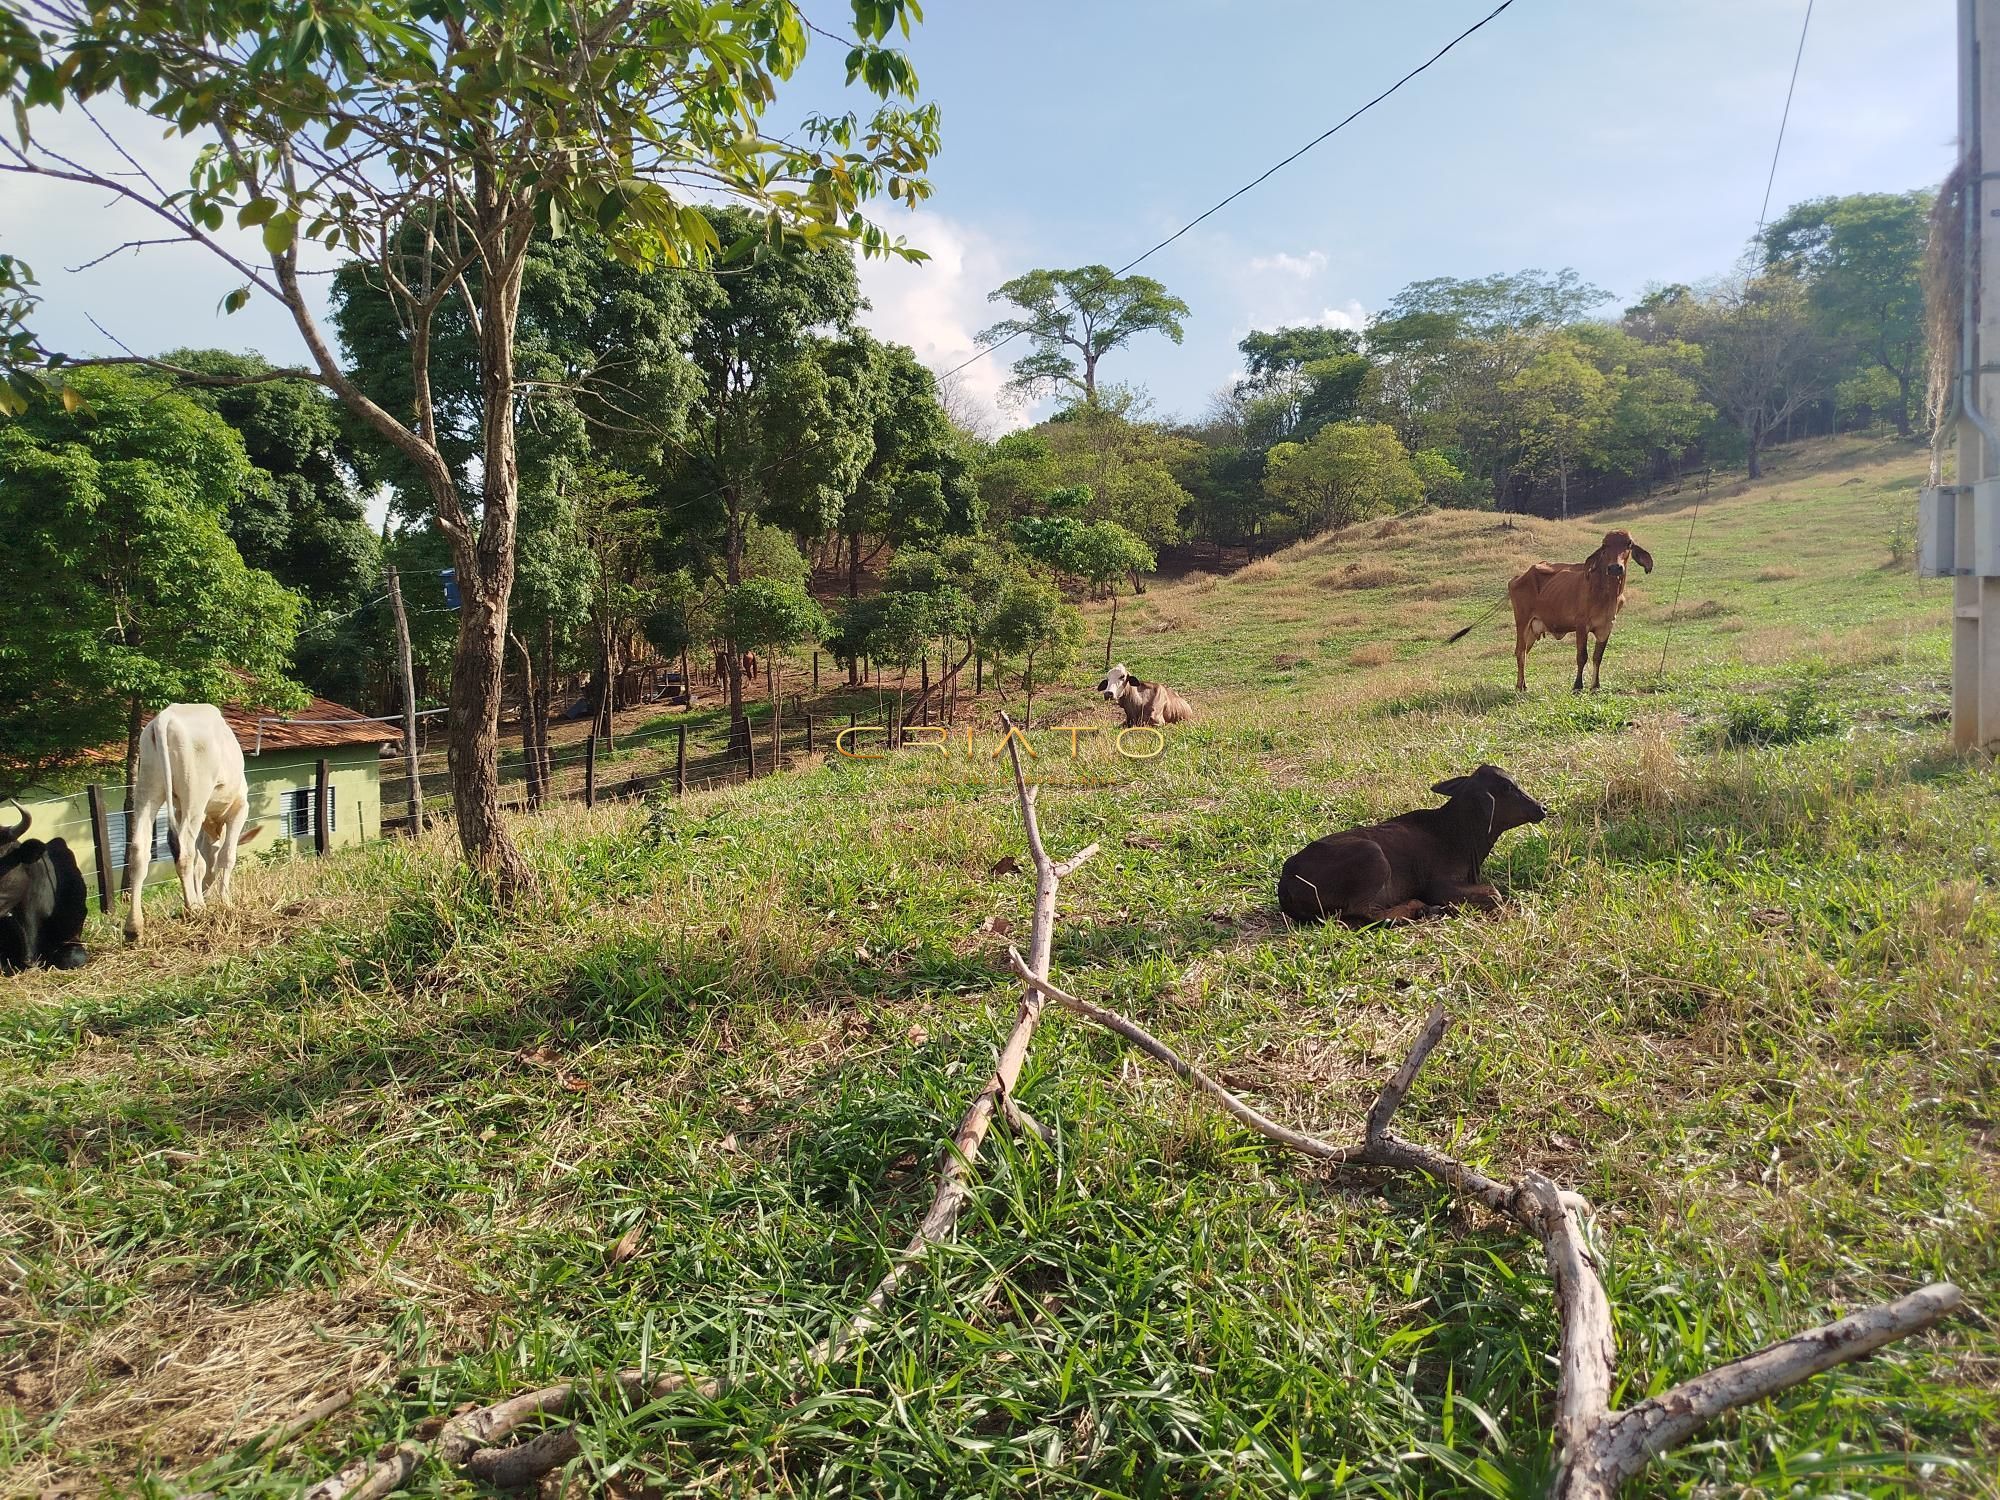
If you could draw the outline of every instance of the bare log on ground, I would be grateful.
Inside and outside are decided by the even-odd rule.
[[[994,1070],[966,1112],[941,1156],[939,1188],[924,1218],[856,1314],[814,1348],[806,1363],[816,1367],[841,1359],[871,1327],[902,1280],[953,1230],[972,1192],[972,1176],[983,1141],[996,1118],[1013,1131],[1048,1141],[1048,1132],[1019,1106],[1014,1090],[1046,1002],[1033,986],[1026,988]],[[437,1453],[458,1472],[497,1488],[521,1488],[578,1456],[583,1446],[573,1425],[547,1428],[517,1443],[509,1440],[529,1422],[568,1416],[583,1381],[570,1381],[520,1394],[450,1419],[435,1440]],[[1036,814],[1037,788],[1026,783],[1011,719],[1003,713],[1014,781],[1038,883],[1029,945],[1037,973],[1047,974],[1060,882],[1100,852],[1094,842],[1061,863],[1045,851]],[[426,1450],[408,1443],[386,1464],[369,1459],[348,1467],[309,1492],[309,1500],[379,1500],[405,1484]],[[698,1381],[682,1373],[660,1377],[626,1369],[614,1378],[627,1395],[647,1399],[685,1387],[713,1399],[728,1383],[716,1376]]]
[[[1541,1242],[1549,1264],[1561,1326],[1555,1431],[1559,1462],[1550,1492],[1554,1500],[1612,1500],[1621,1485],[1718,1415],[1769,1397],[1828,1369],[1937,1324],[1964,1304],[1961,1291],[1951,1283],[1933,1283],[1888,1304],[1871,1307],[1718,1367],[1620,1412],[1610,1409],[1616,1354],[1612,1314],[1584,1227],[1592,1212],[1587,1200],[1530,1169],[1514,1184],[1498,1182],[1452,1158],[1394,1135],[1389,1126],[1426,1058],[1444,1034],[1448,1020],[1442,1006],[1432,1009],[1409,1054],[1368,1111],[1361,1142],[1345,1146],[1292,1130],[1271,1120],[1129,1018],[1064,992],[1010,949],[1011,966],[1024,983],[1054,1003],[1122,1037],[1213,1098],[1227,1112],[1260,1134],[1335,1168],[1378,1167],[1421,1173],[1508,1217]]]
[[[818,1345],[812,1357],[817,1364],[836,1363],[875,1323],[877,1315],[902,1279],[951,1233],[972,1193],[972,1176],[983,1141],[996,1115],[1037,1135],[1044,1134],[1014,1103],[1014,1090],[1046,1001],[1031,983],[1024,991],[1011,1032],[1003,1046],[995,1070],[968,1108],[941,1159],[939,1188],[931,1206],[911,1238],[853,1319]],[[1036,813],[1038,788],[1025,783],[1013,722],[1003,711],[1001,716],[1026,835],[1036,872],[1036,898],[1030,934],[1030,956],[1023,964],[1028,975],[1046,977],[1053,936],[1056,900],[1061,881],[1095,855],[1100,847],[1094,842],[1064,862],[1056,863],[1044,849]]]

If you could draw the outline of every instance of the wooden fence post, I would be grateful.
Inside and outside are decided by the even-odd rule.
[[[594,807],[596,796],[596,773],[597,735],[594,724],[587,740],[586,748],[584,801],[587,807]]]
[[[684,721],[678,727],[675,778],[675,795],[684,795],[687,789],[686,771],[687,763],[687,727]]]
[[[815,753],[815,734],[813,717],[809,713],[805,718],[805,747],[808,755]]]
[[[314,791],[314,845],[316,854],[323,855],[327,853],[330,845],[328,825],[331,811],[330,788],[330,766],[327,758],[321,758],[316,761]]]
[[[92,784],[86,789],[96,861],[96,875],[101,912],[110,913],[116,900],[111,879],[112,863],[107,819],[102,786]]]
[[[820,652],[815,650],[813,657],[813,673],[812,677],[813,691],[816,695],[819,691]]]

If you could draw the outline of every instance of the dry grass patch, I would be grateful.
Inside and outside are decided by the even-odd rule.
[[[1230,583],[1252,583],[1277,578],[1280,574],[1281,570],[1277,563],[1268,557],[1248,564],[1229,576]]]
[[[1325,574],[1315,580],[1315,587],[1333,590],[1352,590],[1380,588],[1410,581],[1410,575],[1391,565],[1350,562],[1341,568]]]
[[[1761,568],[1754,576],[1758,582],[1774,582],[1796,579],[1802,576],[1799,569],[1783,565],[1772,565]]]
[[[1362,668],[1370,668],[1385,665],[1396,658],[1396,648],[1390,642],[1370,642],[1357,648],[1350,653],[1348,659],[1350,665]]]

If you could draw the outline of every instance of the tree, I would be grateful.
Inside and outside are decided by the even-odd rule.
[[[1105,666],[1110,667],[1116,628],[1119,582],[1129,576],[1136,580],[1138,573],[1151,571],[1156,565],[1156,554],[1138,538],[1115,522],[1101,521],[1082,526],[1072,541],[1068,562],[1070,569],[1088,581],[1099,596],[1108,593],[1113,604],[1107,635]]]
[[[38,401],[0,428],[0,575],[8,579],[5,629],[0,638],[0,776],[23,785],[51,766],[122,739],[126,746],[126,781],[131,782],[139,732],[146,713],[176,701],[257,701],[281,708],[304,700],[284,674],[301,610],[298,598],[264,572],[247,567],[223,527],[231,505],[257,482],[239,438],[220,418],[157,382],[126,371],[92,371],[73,375],[74,406]]]
[[[1590,364],[1576,340],[1557,334],[1503,389],[1518,400],[1518,443],[1529,467],[1541,473],[1553,471],[1558,481],[1560,519],[1569,519],[1569,478],[1579,461],[1588,457],[1605,430],[1624,379],[1622,370],[1608,376]]]
[[[1146,276],[1116,277],[1107,266],[1091,265],[1069,270],[1034,270],[1010,280],[988,295],[989,302],[1011,302],[1024,316],[1005,319],[981,332],[977,341],[990,348],[1017,337],[1028,338],[1032,352],[1014,364],[1010,390],[1025,398],[1067,393],[1089,404],[1097,400],[1097,367],[1102,356],[1146,332],[1160,332],[1180,345],[1189,306],[1157,281]]]
[[[297,676],[317,693],[351,703],[367,691],[379,652],[382,618],[363,607],[380,590],[381,546],[368,524],[362,494],[356,482],[357,462],[338,402],[319,386],[293,379],[214,387],[185,379],[174,382],[190,400],[217,413],[240,435],[255,473],[226,513],[223,524],[246,562],[302,595],[305,608],[293,666]],[[261,356],[212,350],[174,350],[160,356],[164,362],[211,376],[262,377],[272,368]]]
[[[1805,282],[1810,307],[1824,329],[1894,381],[1897,393],[1887,409],[1901,437],[1911,436],[1911,387],[1924,370],[1926,349],[1922,273],[1932,196],[1927,190],[1895,194],[1877,193],[1815,199],[1794,206],[1758,236],[1766,271],[1795,275]]]
[[[867,365],[848,337],[861,300],[853,259],[843,246],[789,246],[702,282],[689,352],[699,379],[684,440],[675,443],[659,498],[689,528],[708,532],[727,587],[744,581],[744,538],[758,520],[780,524],[801,535],[820,536],[836,525],[872,454],[873,414],[862,384]],[[719,239],[733,241],[756,234],[757,224],[741,211],[713,210],[708,221]],[[729,652],[728,691],[732,722],[741,721],[743,697],[740,650]]]
[[[1058,488],[1082,491],[1084,502],[1078,513],[1085,519],[1114,521],[1153,547],[1170,544],[1180,537],[1180,518],[1194,503],[1176,475],[1198,453],[1198,443],[1147,418],[1148,403],[1141,392],[1107,386],[1096,402],[1072,408],[1036,429],[1046,439]]]
[[[980,517],[979,494],[960,438],[939,400],[935,379],[906,346],[881,343],[858,331],[842,350],[858,362],[857,383],[867,399],[872,417],[871,451],[857,483],[843,504],[840,522],[847,558],[848,596],[859,596],[864,537],[876,540],[875,556],[884,545],[917,546],[947,535],[976,532]]]
[[[1316,326],[1282,327],[1270,333],[1254,331],[1238,343],[1247,373],[1235,388],[1244,399],[1244,439],[1265,448],[1280,441],[1303,440],[1330,422],[1353,419],[1371,366],[1368,357],[1361,352],[1360,334],[1352,330]]]
[[[1024,680],[1026,703],[1023,726],[1032,730],[1032,706],[1037,660],[1052,673],[1073,662],[1085,635],[1080,615],[1046,583],[1026,578],[1013,580],[999,599],[986,635],[997,657],[1018,656],[1025,660]]]
[[[1326,426],[1308,442],[1279,444],[1268,455],[1265,484],[1268,493],[1307,525],[1330,529],[1388,511],[1406,509],[1423,499],[1423,486],[1402,444],[1387,424],[1349,424]]]
[[[1447,454],[1434,449],[1421,449],[1409,455],[1410,466],[1417,478],[1425,503],[1446,508],[1491,509],[1490,497],[1484,496]]]
[[[701,264],[720,252],[740,262],[796,233],[889,252],[896,246],[859,212],[878,193],[913,203],[929,192],[923,174],[936,144],[936,112],[905,107],[917,81],[904,55],[879,43],[917,17],[912,0],[854,0],[856,34],[847,73],[884,102],[869,118],[814,116],[795,134],[764,133],[760,115],[805,58],[810,31],[789,0],[702,7],[651,0],[583,0],[568,6],[458,0],[317,0],[307,13],[279,0],[189,6],[155,0],[33,0],[33,24],[0,25],[0,82],[24,130],[0,149],[0,169],[73,182],[135,202],[244,276],[231,307],[261,292],[288,309],[311,361],[287,373],[326,385],[420,478],[453,556],[462,598],[451,686],[452,783],[459,833],[466,856],[510,894],[530,876],[502,821],[497,768],[497,724],[516,551],[521,378],[516,345],[524,270],[537,235],[594,224],[621,254],[640,261]],[[301,276],[301,252],[310,240],[368,262],[406,335],[409,403],[384,406],[346,374],[319,326]],[[174,130],[207,142],[181,192],[115,166],[100,170],[51,153],[27,131],[34,109],[114,92]],[[440,307],[462,297],[479,369],[477,493],[467,494],[441,445],[430,355]],[[719,195],[757,206],[755,232],[724,243],[699,199]],[[214,236],[229,219],[260,231],[264,259],[253,262]],[[47,356],[9,336],[0,347],[13,361]],[[18,309],[22,279],[10,267],[5,300]]]
[[[771,713],[772,770],[780,766],[782,753],[782,650],[788,647],[820,643],[834,628],[822,609],[797,582],[752,578],[733,586],[723,598],[721,619],[733,645],[765,652]]]
[[[1693,325],[1704,350],[1701,379],[1704,394],[1721,415],[1738,426],[1744,440],[1748,478],[1760,478],[1762,449],[1770,434],[1832,384],[1827,342],[1813,325],[1802,286],[1790,276],[1768,276],[1727,281],[1705,299]]]

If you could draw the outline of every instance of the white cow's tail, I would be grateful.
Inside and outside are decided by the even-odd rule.
[[[164,810],[166,814],[170,851],[177,863],[180,857],[177,832],[178,822],[176,808],[172,758],[168,755],[160,715],[156,715],[143,732],[142,739],[149,739],[158,765],[164,790]],[[134,835],[145,837],[149,852],[152,846],[153,830],[149,827],[138,831]],[[142,764],[146,757],[146,745],[142,742],[140,759]]]

